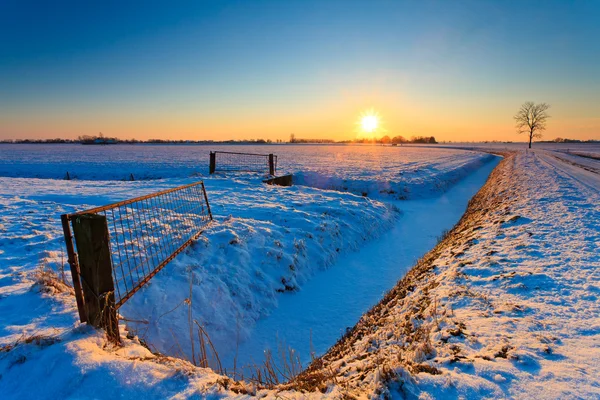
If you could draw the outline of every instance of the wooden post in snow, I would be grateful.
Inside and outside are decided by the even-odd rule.
[[[95,327],[105,329],[108,339],[114,343],[120,344],[118,321],[115,305],[114,287],[110,249],[110,242],[106,217],[98,214],[87,214],[76,216],[73,220],[73,229],[77,247],[83,293],[85,300],[85,310],[87,322]]]
[[[216,168],[216,153],[212,152],[210,152],[209,170],[209,174],[213,174],[215,172]]]
[[[269,174],[273,176],[275,175],[275,171],[274,156],[271,152],[269,155]]]

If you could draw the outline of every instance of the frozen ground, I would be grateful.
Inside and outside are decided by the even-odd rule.
[[[371,328],[352,345],[352,352],[340,355],[331,363],[333,374],[326,393],[333,398],[352,392],[369,396],[376,392],[431,397],[518,397],[545,398],[598,396],[598,258],[599,236],[598,183],[594,165],[564,162],[564,155],[540,151],[512,158],[480,203],[482,216],[449,247],[439,250],[434,276],[416,279],[410,292],[427,303],[396,303],[384,320],[364,316],[361,323]],[[205,179],[217,222],[204,238],[165,269],[123,309],[124,316],[144,322],[130,325],[156,339],[156,348],[170,342],[172,353],[185,355],[185,338],[166,340],[161,324],[186,329],[190,272],[194,286],[193,317],[208,324],[216,336],[250,335],[255,320],[278,311],[276,306],[288,307],[287,300],[317,290],[321,277],[335,276],[336,266],[361,267],[347,260],[368,260],[369,249],[381,245],[388,249],[381,261],[394,261],[388,230],[418,214],[408,206],[400,215],[384,203],[353,195],[307,187],[279,188],[252,185],[257,178],[229,180],[220,177]],[[189,182],[193,177],[137,182],[70,181],[0,178],[0,354],[0,383],[7,398],[22,398],[25,388],[32,398],[86,397],[103,387],[103,396],[148,397],[241,396],[245,393],[302,398],[307,394],[261,390],[252,385],[232,383],[214,373],[171,358],[154,356],[134,339],[123,338],[126,348],[114,349],[96,332],[78,323],[73,298],[64,287],[41,285],[35,272],[40,264],[55,270],[60,267],[62,243],[57,217],[60,213],[101,204]],[[396,335],[399,327],[408,328],[407,321],[418,333],[417,348]],[[479,165],[475,163],[460,164],[465,176]],[[430,244],[437,231],[424,232]],[[240,310],[250,319],[240,321]],[[209,297],[201,292],[200,286],[210,291]],[[449,187],[440,186],[438,196]],[[419,221],[418,229],[428,229]],[[230,316],[238,319],[232,326]]]
[[[395,147],[387,146],[341,145],[260,145],[254,146],[226,145],[117,145],[109,146],[0,144],[0,176],[14,177],[63,179],[68,174],[73,179],[98,180],[130,180],[132,174],[135,180],[146,179],[200,177],[208,174],[209,152],[214,150],[265,154],[274,152],[278,157],[278,175],[294,173],[296,183],[313,187],[346,191],[361,195],[366,192],[370,197],[381,196],[404,199],[435,196],[469,173],[491,159],[481,152],[441,148],[433,146],[414,147],[410,146]]]
[[[456,254],[448,252],[439,259],[440,270],[433,296],[438,296],[440,310],[451,310],[451,324],[431,332],[431,339],[434,344],[433,365],[443,371],[441,375],[418,374],[417,389],[434,397],[473,397],[570,398],[600,398],[600,177],[598,160],[593,171],[582,168],[549,151],[533,151],[513,159],[501,178],[505,191],[503,205],[484,220],[482,230]],[[453,330],[458,327],[461,332],[456,335]]]
[[[315,274],[327,269],[343,254],[351,253],[392,227],[400,215],[396,208],[362,196],[301,186],[282,188],[262,185],[258,175],[226,176],[218,175],[205,179],[215,219],[213,226],[190,248],[177,258],[121,309],[130,329],[146,339],[152,349],[191,360],[188,319],[190,278],[193,284],[192,314],[210,334],[216,346],[226,352],[236,343],[243,342],[252,330],[256,321],[274,310],[283,292],[293,293],[298,290]],[[0,311],[3,323],[0,329],[0,342],[4,345],[13,344],[26,337],[61,335],[69,336],[73,326],[77,326],[75,306],[69,294],[57,302],[47,294],[39,293],[39,267],[58,272],[66,261],[59,219],[60,214],[105,204],[191,182],[198,177],[120,182],[76,179],[71,181],[33,178],[0,178],[0,260],[1,264]],[[47,156],[43,147],[31,146],[38,153],[31,156],[2,152],[2,161],[11,174],[27,176],[33,169],[41,175],[55,174],[66,166],[76,172],[79,161],[65,166],[67,157],[72,157],[71,146],[64,147],[69,151]],[[132,156],[118,147],[91,147],[95,158],[85,167],[113,177],[125,171],[121,160],[154,174],[166,167],[153,162],[156,157],[146,154]],[[446,150],[437,153],[422,149],[412,150],[411,157],[428,159],[419,163],[421,169],[427,169],[427,161],[434,169],[459,176],[467,174],[479,165],[482,157],[470,152]],[[104,152],[116,150],[117,163],[101,164],[98,160],[108,157],[94,152]],[[172,170],[181,173],[181,163],[173,155]],[[388,151],[376,148],[372,150],[358,147],[354,150],[363,153]],[[449,184],[435,186],[439,195]],[[49,291],[55,294],[66,288],[60,286]],[[413,192],[418,194],[423,186],[415,185]],[[306,160],[308,153],[293,159]],[[162,149],[149,146],[156,152]]]
[[[299,293],[286,294],[281,297],[278,307],[269,316],[258,321],[256,328],[252,330],[248,339],[240,343],[239,349],[224,349],[220,354],[224,365],[230,370],[237,350],[237,366],[247,366],[263,360],[263,351],[268,348],[276,355],[279,346],[290,347],[296,351],[303,365],[308,365],[312,356],[320,356],[351,327],[359,320],[360,316],[381,299],[382,295],[412,267],[417,260],[436,244],[443,232],[455,224],[465,211],[468,201],[481,187],[499,160],[497,159],[468,176],[439,197],[425,200],[399,201],[393,203],[403,212],[392,229],[384,233],[382,237],[363,246],[358,252],[348,253],[340,257],[334,266],[306,284]]]
[[[509,156],[492,175],[491,179],[475,199],[461,224],[412,271],[381,303],[365,316],[349,336],[324,357],[325,364],[319,368],[336,370],[336,381],[354,395],[387,394],[397,398],[529,398],[533,399],[600,398],[600,352],[600,175],[565,160],[551,151],[536,150]]]
[[[261,184],[260,179],[248,176],[244,179],[213,178],[206,181],[215,221],[199,240],[152,281],[140,294],[126,304],[122,311],[125,317],[150,321],[149,329],[159,325],[159,316],[188,297],[190,273],[196,286],[194,292],[195,315],[219,341],[231,341],[238,335],[244,336],[255,320],[276,306],[276,293],[296,290],[316,272],[330,266],[340,254],[358,249],[364,243],[392,226],[392,222],[399,214],[396,210],[370,199],[337,192],[327,192],[305,187],[285,188]],[[62,232],[59,221],[60,214],[97,206],[189,182],[185,180],[130,182],[102,182],[1,178],[0,205],[3,211],[0,217],[0,228],[4,232],[0,241],[0,256],[3,271],[13,277],[32,272],[41,265],[47,265],[55,270],[64,260]],[[12,333],[19,335],[23,327],[10,321],[10,310],[5,310],[4,340],[14,340]],[[162,317],[162,324],[171,318],[170,327],[178,325],[177,311]],[[184,349],[189,340],[182,336],[179,340]],[[172,335],[167,330],[169,346],[174,346]],[[21,319],[20,310],[13,309],[15,317]],[[160,346],[159,350],[168,353],[170,349]]]

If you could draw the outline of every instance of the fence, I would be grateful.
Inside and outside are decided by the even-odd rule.
[[[267,172],[271,175],[275,175],[277,164],[277,156],[273,154],[260,154],[246,153],[228,152],[217,151],[213,152],[210,152],[210,158],[209,171],[211,175],[217,171],[262,172]]]
[[[119,343],[119,337],[116,310],[164,267],[169,262],[199,236],[212,219],[210,208],[204,185],[201,181],[195,183],[100,207],[61,216],[69,262],[71,269],[80,320],[106,329],[108,337]]]

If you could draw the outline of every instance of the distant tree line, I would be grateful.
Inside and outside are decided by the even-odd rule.
[[[351,141],[345,141],[342,143],[363,143],[386,144],[402,144],[406,143],[421,144],[438,144],[434,136],[413,136],[409,139],[402,136],[397,136],[391,137],[386,135],[381,138],[377,139],[373,138],[367,138],[355,139]]]
[[[128,139],[120,139],[116,137],[93,136],[87,135],[82,135],[75,139],[63,139],[59,138],[47,139],[1,139],[0,143],[31,144],[58,144],[62,143],[81,144],[164,144],[261,144],[284,143],[284,140],[278,139],[274,140],[268,139],[255,139],[233,140],[218,141],[210,140],[175,140],[153,139],[146,140]]]
[[[49,144],[89,143],[99,139],[104,140],[111,140],[111,143],[130,144],[223,144],[261,144],[284,143],[284,140],[258,139],[217,141],[211,140],[175,140],[153,139],[146,140],[128,139],[120,139],[115,137],[93,136],[83,135],[75,139],[64,139],[60,138],[44,139],[1,139],[0,143]],[[350,143],[381,144],[403,144],[407,143],[426,144],[438,144],[434,136],[414,136],[409,139],[399,136],[390,137],[385,136],[379,139],[359,139],[339,141],[335,141],[331,139],[308,139],[290,138],[289,143],[310,144],[330,144],[337,143],[341,144]],[[600,140],[582,140],[563,138],[560,137],[553,140],[543,141],[541,143],[600,143]],[[494,141],[470,142],[471,143],[513,143],[510,141]],[[442,142],[445,143],[452,143],[453,141]],[[464,143],[460,141],[456,143]]]
[[[351,143],[374,144],[396,144],[409,143],[432,144],[438,144],[434,136],[413,136],[409,139],[407,139],[402,136],[397,136],[391,137],[386,135],[380,138],[359,138],[351,140],[335,141],[331,139],[302,139],[298,138],[293,134],[290,135],[289,143],[312,143],[316,144],[323,143]]]
[[[325,144],[336,143],[334,140],[330,139],[304,139],[296,138],[294,134],[291,134],[290,137],[289,143],[308,144],[310,143],[315,144]]]
[[[574,139],[562,138],[558,137],[553,140],[549,141],[540,141],[540,143],[599,143],[600,141],[600,140],[586,140],[586,141]]]

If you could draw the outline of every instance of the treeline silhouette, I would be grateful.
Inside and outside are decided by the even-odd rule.
[[[286,143],[282,140],[278,139],[274,140],[268,139],[226,140],[222,141],[206,140],[175,140],[153,139],[146,140],[128,139],[120,139],[115,137],[93,136],[83,135],[75,139],[64,139],[60,138],[44,139],[1,139],[0,143],[9,143],[56,144],[75,144],[79,143],[88,144],[176,144],[259,144]],[[349,140],[337,141],[330,139],[306,139],[290,137],[289,143],[302,144],[333,144],[338,143],[342,144],[347,143],[382,144],[436,144],[438,143],[434,136],[413,136],[409,139],[399,136],[390,137],[386,136],[378,139],[369,139],[365,138]],[[553,140],[541,141],[539,143],[600,143],[600,140],[582,140],[562,138],[557,138]],[[513,143],[502,141],[484,141],[480,143]]]
[[[91,144],[177,144],[259,144],[286,143],[282,140],[260,139],[228,140],[219,141],[211,140],[177,140],[155,139],[144,140],[130,139],[120,139],[116,137],[110,137],[101,135],[96,136],[88,135],[82,135],[75,139],[64,139],[60,138],[46,139],[8,139],[0,140],[0,143],[27,143],[50,144],[70,143]],[[292,134],[288,143],[301,144],[323,144],[346,143],[392,144],[413,143],[426,143],[433,144],[437,143],[434,137],[418,136],[414,136],[409,139],[399,136],[395,136],[391,138],[388,135],[378,139],[373,138],[369,139],[364,138],[358,139],[340,141],[336,141],[332,139],[309,139],[297,138]]]
[[[334,143],[353,143],[376,144],[395,144],[410,143],[433,144],[438,144],[434,136],[413,136],[409,139],[407,139],[402,136],[397,136],[391,137],[386,135],[380,138],[358,138],[351,140],[336,141],[331,139],[307,139],[297,138],[294,134],[290,135],[289,143],[307,144]]]
[[[268,139],[253,139],[217,141],[213,140],[176,140],[154,139],[145,140],[129,139],[120,139],[115,137],[93,136],[83,135],[75,139],[64,139],[60,138],[44,139],[1,139],[0,143],[30,144],[260,144],[283,143],[285,141],[278,139],[274,140]]]
[[[402,144],[406,143],[421,144],[438,144],[434,136],[413,136],[409,139],[402,136],[397,136],[391,137],[386,135],[381,138],[377,139],[373,138],[363,138],[338,142],[339,143],[362,143],[385,144]]]

